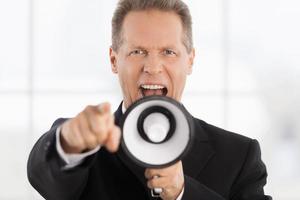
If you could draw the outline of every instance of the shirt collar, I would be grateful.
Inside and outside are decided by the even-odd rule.
[[[122,113],[123,115],[126,111],[125,105],[124,104],[124,100],[122,103]]]

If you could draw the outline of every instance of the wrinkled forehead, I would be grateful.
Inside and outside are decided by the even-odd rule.
[[[145,47],[154,48],[168,47],[182,45],[183,29],[180,18],[177,14],[173,12],[169,12],[154,10],[148,11],[132,11],[128,13],[124,20],[122,31],[122,39],[127,45],[134,46],[141,46]]]

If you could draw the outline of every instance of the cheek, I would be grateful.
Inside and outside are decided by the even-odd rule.
[[[186,70],[181,66],[180,65],[178,66],[172,67],[167,71],[169,71],[170,79],[172,80],[173,84],[175,84],[177,86],[182,85],[183,82],[185,82],[187,74]]]
[[[171,81],[172,87],[172,92],[180,101],[180,97],[183,91],[185,86],[186,80],[187,75],[185,69],[180,66],[176,66],[178,67],[176,71],[174,68],[169,70],[169,76]]]
[[[128,87],[135,87],[139,76],[139,72],[138,67],[135,66],[129,63],[124,63],[124,65],[120,67],[119,68],[119,73],[118,73],[120,81],[122,82],[122,84],[127,86]]]
[[[180,72],[173,75],[174,78],[173,79],[175,84],[180,84],[181,86],[182,82],[186,81],[185,80],[185,76],[183,72]]]

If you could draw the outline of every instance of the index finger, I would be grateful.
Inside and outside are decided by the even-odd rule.
[[[106,102],[105,102],[103,103],[102,103],[98,105],[97,104],[97,109],[98,113],[102,114],[109,113],[110,113],[110,109],[111,109],[110,103]]]
[[[161,169],[152,169],[148,168],[146,169],[144,174],[147,179],[151,179],[156,176],[159,177],[161,177],[162,176],[161,171]]]

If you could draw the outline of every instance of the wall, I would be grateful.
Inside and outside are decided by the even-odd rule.
[[[196,58],[193,75],[189,77],[184,95],[183,102],[193,115],[215,125],[259,140],[262,150],[262,156],[267,166],[269,174],[266,192],[279,200],[295,200],[300,198],[298,191],[300,187],[300,127],[299,123],[300,105],[300,75],[299,61],[300,53],[299,1],[295,0],[200,0],[194,1],[187,1],[191,9],[193,18],[194,38],[196,50]],[[117,0],[106,1],[94,0],[85,1],[73,0],[0,0],[0,156],[1,160],[0,181],[0,199],[6,200],[33,199],[42,199],[30,186],[26,177],[26,162],[31,148],[38,138],[49,129],[53,121],[59,117],[72,117],[80,111],[88,104],[96,104],[103,101],[110,101],[115,109],[122,99],[116,76],[111,73],[108,55],[108,49],[110,45],[110,20]]]

